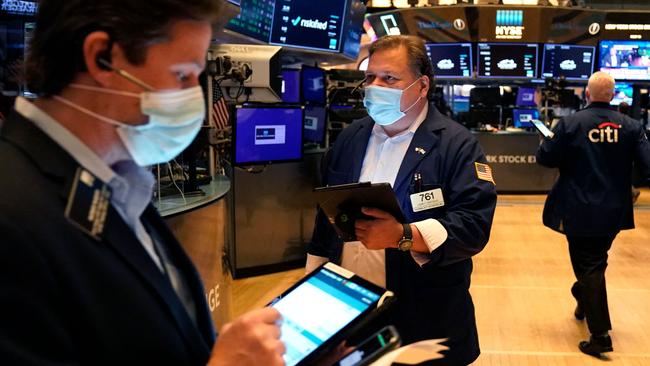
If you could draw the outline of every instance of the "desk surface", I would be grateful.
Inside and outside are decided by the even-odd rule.
[[[203,195],[198,195],[186,196],[184,200],[182,196],[164,197],[159,200],[154,200],[153,204],[158,210],[161,216],[165,217],[169,217],[199,208],[209,204],[223,197],[230,190],[230,180],[224,176],[220,175],[214,177],[210,183],[199,187],[205,194]]]

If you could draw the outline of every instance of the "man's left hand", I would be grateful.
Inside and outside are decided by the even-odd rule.
[[[373,218],[372,220],[356,220],[355,227],[355,232],[358,240],[362,242],[369,250],[377,250],[389,248],[396,248],[397,242],[402,238],[403,232],[403,226],[390,214],[384,211],[374,208],[362,207],[362,213]]]

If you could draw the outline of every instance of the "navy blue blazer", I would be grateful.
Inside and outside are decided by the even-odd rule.
[[[645,182],[650,181],[650,144],[640,123],[616,111],[606,103],[592,103],[587,108],[560,120],[553,130],[555,134],[554,138],[543,141],[537,152],[537,162],[542,165],[559,169],[560,175],[550,192],[545,203],[543,218],[544,225],[554,230],[573,236],[608,236],[625,229],[630,229],[634,227],[631,187],[632,168],[634,162],[644,172]]]
[[[402,162],[393,188],[408,222],[413,222],[435,217],[448,231],[448,239],[430,255],[430,262],[421,267],[414,261],[410,253],[391,249],[386,249],[386,265],[387,287],[396,294],[397,302],[390,321],[396,325],[405,343],[434,338],[450,338],[446,361],[454,365],[469,364],[479,356],[479,349],[473,305],[469,291],[472,262],[471,257],[481,251],[488,242],[496,201],[496,191],[493,183],[478,178],[474,162],[487,163],[478,142],[466,128],[442,115],[431,103],[427,117],[417,130]],[[357,182],[374,122],[368,117],[355,122],[343,130],[324,161],[324,183],[330,185]],[[343,243],[320,210],[317,215],[313,237],[308,249],[309,254],[327,257],[335,263],[340,263]],[[443,207],[413,213],[409,195],[417,192],[413,179],[416,172],[422,175],[421,192],[441,187],[445,203]]]
[[[0,317],[0,360],[6,365],[112,365],[127,364],[156,365],[205,365],[209,357],[215,336],[201,281],[192,263],[153,206],[147,208],[142,218],[145,228],[160,238],[168,256],[183,275],[196,305],[197,323],[193,322],[168,280],[153,262],[130,228],[113,208],[109,208],[102,240],[98,241],[78,229],[64,217],[64,210],[78,164],[69,154],[29,121],[14,112],[0,130],[0,162],[3,172],[0,182]]]

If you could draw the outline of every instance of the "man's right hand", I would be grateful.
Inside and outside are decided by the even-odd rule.
[[[279,312],[272,308],[265,308],[249,312],[222,327],[207,366],[228,366],[232,365],[241,366],[284,366],[283,355],[285,351],[285,346],[280,340],[280,328],[281,316]]]

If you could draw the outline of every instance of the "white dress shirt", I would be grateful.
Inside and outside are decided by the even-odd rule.
[[[365,155],[360,175],[359,182],[366,182],[379,183],[386,182],[394,185],[395,180],[402,162],[414,136],[415,132],[425,119],[428,112],[428,106],[426,103],[423,109],[408,129],[396,135],[389,137],[380,125],[374,124]],[[359,241],[345,242],[341,260],[341,266],[380,286],[385,287],[386,283],[385,264],[385,250],[369,250]],[[428,219],[413,223],[421,234],[430,252],[440,246],[447,238],[447,231],[438,220]],[[309,272],[328,259],[327,258],[308,255],[306,270]],[[411,251],[412,258],[421,266],[429,262],[428,255]]]

